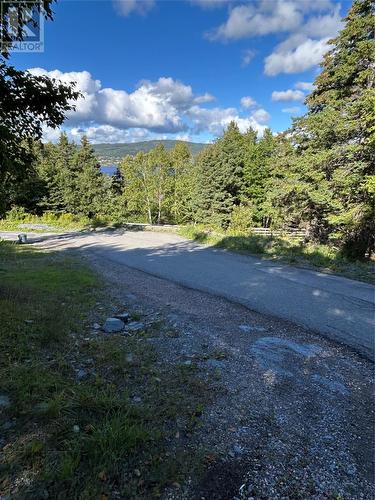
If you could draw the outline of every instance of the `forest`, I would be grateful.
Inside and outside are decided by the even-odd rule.
[[[307,241],[336,246],[342,254],[351,259],[369,258],[374,250],[375,147],[374,64],[375,58],[373,5],[371,1],[355,1],[346,19],[345,27],[331,43],[331,49],[325,56],[312,91],[306,98],[307,114],[294,120],[290,129],[276,135],[269,128],[260,137],[252,128],[242,134],[235,122],[230,123],[220,138],[207,146],[194,158],[184,141],[168,152],[161,144],[150,151],[123,158],[114,176],[103,175],[93,149],[85,136],[79,145],[70,142],[63,132],[57,144],[22,138],[17,147],[28,160],[22,163],[22,169],[3,168],[1,191],[0,215],[4,220],[24,218],[29,214],[40,215],[46,212],[56,214],[69,214],[73,217],[116,222],[136,221],[157,224],[200,224],[243,235],[250,234],[253,227],[268,227],[281,229],[298,228],[305,231]]]

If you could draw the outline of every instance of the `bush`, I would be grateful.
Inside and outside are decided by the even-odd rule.
[[[11,222],[18,221],[22,221],[26,220],[29,215],[23,207],[13,206],[6,214],[6,220],[10,221]]]
[[[233,208],[230,221],[229,230],[232,232],[237,232],[246,234],[250,233],[251,229],[253,225],[253,218],[254,212],[253,208],[249,205],[240,205]]]

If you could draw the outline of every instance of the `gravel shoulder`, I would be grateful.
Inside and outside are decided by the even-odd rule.
[[[158,313],[177,335],[150,338],[164,364],[185,364],[199,370],[200,376],[218,380],[214,398],[204,409],[194,432],[184,443],[186,450],[205,452],[207,466],[201,477],[192,477],[187,483],[164,493],[164,499],[184,499],[317,498],[373,498],[374,494],[374,404],[371,391],[374,383],[373,364],[350,350],[285,321],[272,319],[224,299],[193,290],[104,259],[90,252],[85,252],[86,258],[108,283],[108,294],[116,301],[131,303],[145,316]]]

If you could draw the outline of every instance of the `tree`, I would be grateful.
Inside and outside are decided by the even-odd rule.
[[[214,144],[203,150],[198,159],[198,216],[200,221],[217,224],[223,227],[227,227],[230,221],[231,212],[234,206],[240,204],[243,179],[244,155],[244,141],[236,123],[231,122],[221,138]]]
[[[46,18],[52,19],[51,1],[37,2],[11,2],[2,2],[3,14],[0,20],[0,32],[2,39],[8,43],[2,44],[0,62],[0,215],[9,207],[10,201],[7,193],[12,190],[12,185],[20,183],[28,174],[32,159],[32,149],[30,145],[33,140],[41,138],[43,124],[54,129],[63,123],[66,112],[74,108],[73,101],[78,98],[79,93],[73,90],[73,85],[67,85],[46,76],[35,76],[25,71],[16,70],[13,66],[8,65],[7,60],[9,56],[9,44],[15,41],[23,41],[25,22],[21,11],[28,8],[33,4],[34,8],[40,9]],[[16,10],[19,21],[16,33],[12,32],[8,24],[10,9]]]
[[[308,114],[296,120],[289,134],[293,145],[288,159],[289,171],[285,171],[283,188],[276,182],[273,197],[274,205],[291,204],[298,219],[305,221],[312,238],[322,242],[334,237],[340,243],[344,254],[353,258],[362,258],[373,250],[375,226],[374,195],[375,119],[374,63],[375,59],[374,34],[374,3],[370,0],[355,0],[346,19],[346,25],[336,38],[330,41],[332,48],[324,57],[321,74],[316,78],[313,92],[307,98]]]
[[[79,215],[83,215],[91,218],[100,213],[104,206],[105,197],[104,178],[100,170],[100,166],[96,157],[95,153],[86,136],[81,137],[81,143],[79,148],[75,153],[72,160],[70,171],[70,182],[65,194],[66,200],[66,206],[69,212]]]
[[[173,221],[179,224],[194,221],[194,198],[196,183],[196,172],[190,150],[185,142],[178,142],[175,147],[171,152],[171,161],[174,178],[174,188],[172,209]]]
[[[256,132],[250,128],[244,136],[245,148],[244,158],[243,181],[241,196],[242,201],[246,203],[251,203],[253,216],[253,222],[260,224],[267,225],[267,218],[264,213],[263,207],[266,197],[266,188],[270,174],[272,161],[275,148],[275,141],[272,133],[270,129],[266,129],[262,137],[258,141]]]

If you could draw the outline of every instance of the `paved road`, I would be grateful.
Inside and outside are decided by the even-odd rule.
[[[375,286],[344,278],[266,261],[253,257],[236,254],[220,249],[199,245],[173,234],[150,232],[127,232],[105,232],[74,235],[48,236],[48,246],[52,247],[81,248],[95,253],[106,259],[135,268],[186,286],[223,296],[259,312],[293,321],[353,348],[370,359],[374,360],[375,306]]]

